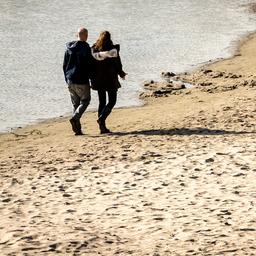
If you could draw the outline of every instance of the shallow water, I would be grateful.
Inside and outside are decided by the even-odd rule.
[[[77,27],[86,26],[89,31],[89,43],[92,44],[101,30],[108,30],[112,32],[114,42],[121,44],[121,55],[123,62],[124,70],[129,74],[119,93],[118,106],[130,106],[140,104],[138,97],[142,81],[149,79],[158,79],[161,71],[181,72],[190,69],[195,65],[219,57],[226,57],[232,54],[234,42],[242,36],[255,29],[255,19],[243,5],[252,1],[246,0],[209,0],[205,1],[197,0],[161,0],[157,1],[149,0],[145,2],[132,0],[128,1],[104,0],[90,1],[68,1],[46,0],[42,1],[28,0],[21,1],[11,0],[4,1],[0,0],[0,86],[1,90],[0,99],[0,131],[5,131],[18,126],[22,126],[35,121],[48,118],[56,117],[70,113],[72,108],[62,72],[63,55],[66,42],[73,40]],[[91,108],[97,108],[97,98],[94,93]]]

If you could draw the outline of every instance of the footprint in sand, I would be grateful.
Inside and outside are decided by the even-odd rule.
[[[209,158],[204,161],[207,163],[213,163],[215,160],[213,158]]]
[[[69,178],[65,180],[65,182],[72,183],[72,182],[76,182],[76,179],[72,178]]]
[[[8,203],[12,200],[9,198],[5,198],[7,199],[3,199],[2,202],[4,203]]]
[[[45,172],[55,172],[59,170],[55,167],[47,167],[42,170]]]
[[[99,170],[101,168],[98,166],[92,166],[91,168],[92,172],[94,170]]]
[[[64,193],[63,196],[64,197],[68,198],[73,196],[67,193]]]
[[[80,165],[75,165],[67,167],[66,166],[66,170],[76,170],[81,169],[81,165],[79,164]]]

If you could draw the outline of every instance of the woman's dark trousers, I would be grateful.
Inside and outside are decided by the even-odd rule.
[[[98,122],[100,127],[101,133],[108,133],[110,132],[106,127],[105,121],[111,112],[116,103],[117,99],[117,90],[107,90],[109,91],[103,90],[98,90],[99,103],[98,112]],[[107,94],[108,96],[108,104],[107,101]]]

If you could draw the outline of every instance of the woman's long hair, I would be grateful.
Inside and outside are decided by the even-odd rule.
[[[96,42],[94,46],[95,49],[99,51],[103,51],[111,49],[113,45],[113,43],[111,39],[111,35],[110,32],[106,31],[102,31],[104,32],[101,32],[99,37]]]

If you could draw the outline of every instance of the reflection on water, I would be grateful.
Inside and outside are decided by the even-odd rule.
[[[169,71],[180,72],[190,68],[194,65],[218,57],[227,57],[231,52],[231,42],[240,36],[254,29],[255,21],[245,10],[242,5],[251,2],[247,0],[209,0],[205,1],[197,0],[172,0],[122,1],[112,0],[84,1],[80,0],[74,1],[48,1],[26,0],[22,1],[8,0],[0,2],[0,34],[1,38],[0,43],[0,131],[41,119],[59,116],[71,112],[71,106],[62,73],[62,63],[65,41],[73,40],[76,29],[82,25],[89,29],[89,43],[93,43],[101,30],[108,30],[112,32],[114,41],[121,44],[121,54],[125,71],[129,74],[127,82],[122,82],[123,86],[119,95],[119,106],[127,106],[139,104],[137,96],[142,80],[158,78],[161,71]],[[91,108],[95,108],[97,100],[94,93]]]

